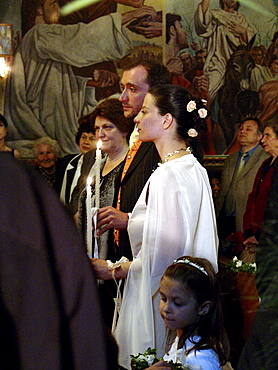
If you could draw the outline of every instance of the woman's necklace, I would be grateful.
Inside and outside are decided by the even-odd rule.
[[[108,163],[115,162],[116,162],[120,160],[124,159],[124,158],[126,155],[129,149],[128,146],[126,149],[122,151],[119,155],[111,159],[108,155],[107,158],[106,162]]]
[[[181,148],[178,150],[176,150],[172,152],[167,154],[164,158],[164,162],[168,162],[171,157],[176,154],[180,153],[182,151],[190,152],[190,148],[189,147],[187,148]]]
[[[112,159],[108,156],[107,157],[104,166],[102,170],[102,176],[105,176],[120,164],[124,159],[128,151],[128,146],[125,151],[121,152],[117,157]]]

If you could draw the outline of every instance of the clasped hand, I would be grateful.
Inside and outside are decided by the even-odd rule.
[[[98,230],[97,235],[99,236],[103,234],[103,233],[112,228],[121,229],[126,229],[128,224],[128,214],[120,211],[110,206],[105,207],[101,208],[98,211],[97,222],[97,228]]]

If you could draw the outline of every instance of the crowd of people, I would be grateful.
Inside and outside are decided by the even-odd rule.
[[[42,239],[40,246],[45,259],[40,268],[55,279],[53,298],[58,310],[52,314],[60,318],[63,331],[61,337],[61,356],[56,361],[64,365],[74,357],[72,368],[89,368],[100,323],[90,319],[93,314],[89,306],[98,294],[101,306],[96,308],[97,315],[102,315],[104,326],[111,329],[112,321],[115,325],[113,336],[101,328],[100,361],[107,362],[107,368],[130,368],[131,357],[144,352],[149,347],[157,349],[157,356],[164,358],[149,369],[170,369],[169,361],[179,362],[197,369],[218,369],[230,361],[236,369],[238,364],[229,354],[229,345],[222,314],[220,289],[217,274],[219,266],[219,255],[226,252],[221,248],[221,241],[232,238],[242,246],[229,251],[229,258],[244,256],[245,261],[258,261],[259,293],[262,301],[254,323],[260,328],[265,317],[265,306],[274,321],[276,311],[268,301],[273,292],[265,285],[276,278],[275,271],[268,275],[263,250],[267,245],[269,254],[272,250],[273,228],[272,216],[277,223],[273,205],[277,176],[278,130],[275,117],[264,124],[256,117],[248,117],[240,123],[237,135],[239,150],[227,157],[220,179],[219,174],[210,177],[202,164],[199,135],[206,129],[210,112],[205,100],[173,82],[173,76],[164,65],[141,59],[126,66],[121,77],[122,91],[119,98],[111,97],[100,102],[92,112],[80,118],[75,142],[80,152],[62,158],[59,143],[49,137],[42,137],[34,142],[33,150],[37,173],[30,173],[8,157],[20,158],[20,154],[5,145],[8,121],[0,114],[0,147],[3,166],[12,166],[15,178],[23,175],[27,182],[14,197],[12,204],[16,214],[31,202],[37,215],[45,212],[38,227],[38,236],[31,243],[29,233],[19,241],[23,248],[35,246]],[[3,297],[2,308],[9,313],[16,331],[27,330],[28,324],[15,320],[18,314]],[[2,228],[7,245],[1,242],[4,256],[5,247],[18,242],[18,232],[9,227],[8,222]],[[97,255],[92,256],[90,265],[86,256],[87,233],[96,241]],[[99,181],[100,198],[95,225],[88,216],[93,208],[97,207],[97,181]],[[8,199],[13,198],[14,187],[4,182],[1,175],[0,183]],[[237,369],[248,369],[248,353],[245,349]],[[39,257],[31,249],[25,257],[32,273],[31,261],[36,262]],[[166,328],[177,336],[166,343],[172,347],[165,350]],[[256,347],[256,334],[252,331],[246,345]],[[264,350],[266,341],[260,338],[260,356],[269,356]],[[101,140],[101,161],[97,162],[96,143]],[[15,202],[22,191],[29,192],[24,202]],[[87,334],[86,343],[82,349],[82,339],[78,337],[84,329]],[[21,353],[15,345],[16,361],[21,362]],[[79,314],[81,305],[81,316],[76,324],[71,315]],[[203,0],[199,16],[207,11]],[[125,280],[124,289],[116,288],[121,280]],[[23,227],[18,219],[14,224],[15,229]],[[93,270],[98,282],[95,293]],[[81,293],[76,290],[80,284],[85,284]],[[19,262],[16,258],[12,260],[15,270]],[[201,66],[204,56],[202,50],[199,54]],[[49,185],[55,190],[43,192]],[[92,177],[92,184],[87,184],[87,177]],[[58,210],[53,221],[50,214]],[[58,241],[65,243],[59,251]],[[47,299],[42,295],[40,306]],[[108,344],[113,348],[109,357]],[[275,356],[267,358],[273,364]],[[29,351],[25,360],[28,368]],[[47,201],[54,203],[47,208]],[[117,264],[111,267],[111,260]]]

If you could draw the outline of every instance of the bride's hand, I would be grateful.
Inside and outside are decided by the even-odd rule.
[[[95,258],[92,258],[91,261],[92,264],[97,278],[100,279],[105,280],[109,280],[113,278],[112,274],[112,270],[109,270],[108,266],[107,261]],[[116,268],[114,271],[114,277],[118,279],[126,278],[128,273],[129,265],[130,267],[131,262],[123,262],[125,263],[121,263],[120,267]]]
[[[104,280],[108,280],[112,279],[112,274],[111,270],[108,269],[108,266],[106,260],[96,259],[98,258],[92,258],[91,261],[92,264],[97,278],[100,279]]]

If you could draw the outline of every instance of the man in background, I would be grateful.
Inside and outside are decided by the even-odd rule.
[[[248,117],[240,124],[237,139],[240,146],[240,150],[228,156],[225,161],[221,177],[221,187],[215,201],[216,211],[216,215],[218,219],[219,236],[224,238],[234,232],[239,231],[243,231],[243,217],[246,207],[248,196],[252,189],[255,177],[259,168],[262,163],[268,156],[259,144],[262,137],[262,124],[259,119],[252,117]]]

